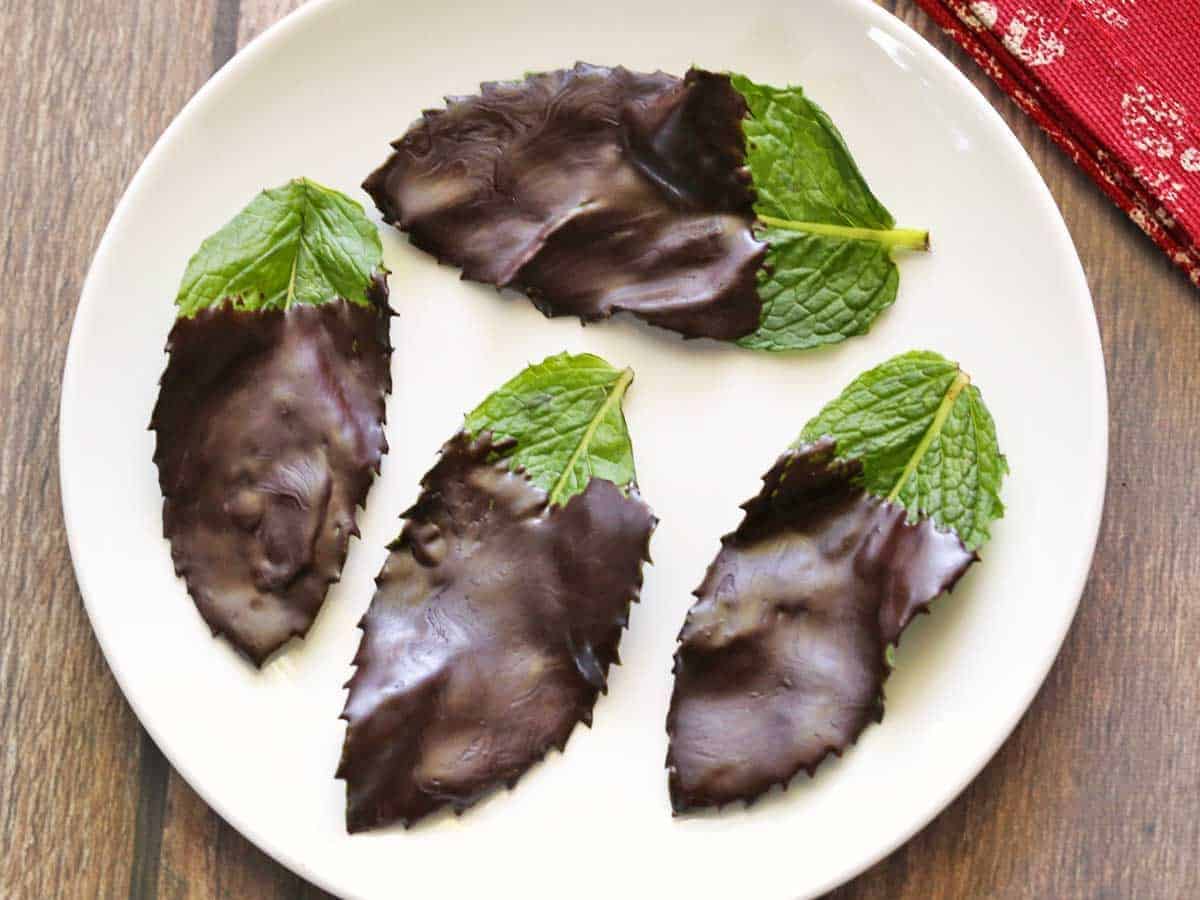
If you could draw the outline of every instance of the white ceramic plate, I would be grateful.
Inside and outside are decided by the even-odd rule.
[[[305,877],[343,896],[795,897],[816,895],[866,868],[921,828],[977,774],[1026,709],[1058,651],[1084,585],[1100,517],[1106,462],[1106,392],[1097,329],[1084,277],[1064,224],[1038,173],[997,114],[951,64],[897,20],[863,0],[695,0],[684,7],[633,0],[477,0],[439,4],[336,0],[304,8],[260,38],[207,85],[164,134],[129,187],[97,252],[74,323],[62,394],[61,461],[64,509],[78,580],[98,638],[128,700],[173,765],[218,812],[259,846]],[[395,391],[388,404],[390,452],[372,492],[344,573],[309,636],[257,673],[207,631],[172,568],[163,538],[149,422],[178,280],[192,251],[260,189],[304,173],[370,203],[357,186],[421,109],[483,81],[572,64],[577,59],[680,73],[691,63],[742,71],[761,81],[802,83],[836,120],[871,184],[901,223],[931,227],[935,253],[904,257],[899,301],[867,335],[819,353],[771,357],[705,341],[686,343],[628,320],[592,326],[542,318],[526,301],[460,282],[389,229],[382,231],[392,287]],[[349,837],[343,827],[344,785],[332,779],[345,726],[337,719],[372,582],[422,475],[468,408],[525,364],[564,349],[595,352],[638,373],[626,403],[643,494],[661,518],[643,593],[593,729],[578,728],[567,749],[459,820],[447,816],[407,833],[397,829]],[[676,820],[670,816],[663,765],[673,643],[696,583],[760,477],[811,415],[859,371],[910,348],[933,348],[961,361],[985,394],[1013,471],[1003,490],[1009,513],[960,588],[906,633],[888,689],[887,717],[844,758],[752,809]]]

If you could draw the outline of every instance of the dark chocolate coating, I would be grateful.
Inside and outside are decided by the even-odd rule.
[[[381,275],[373,286],[371,307],[338,300],[319,305],[296,305],[284,311],[238,311],[226,303],[177,320],[168,340],[169,359],[150,427],[157,432],[156,460],[164,500],[163,525],[175,565],[206,622],[259,666],[292,636],[305,635],[323,602],[329,584],[339,578],[350,536],[357,533],[355,518],[387,447],[383,429],[385,395],[390,389],[387,289]]]
[[[754,196],[745,164],[745,142],[741,124],[748,107],[727,76],[693,70],[682,80],[663,73],[645,74],[579,63],[573,68],[530,76],[521,82],[483,84],[479,96],[448,99],[445,111],[428,111],[393,145],[395,152],[363,185],[387,221],[408,232],[414,245],[463,269],[463,278],[521,290],[548,316],[574,315],[591,322],[622,310],[689,337],[736,339],[759,327],[761,308],[755,277],[767,249],[752,233]]]
[[[736,531],[724,538],[683,627],[675,662],[676,681],[667,723],[670,742],[667,762],[671,800],[675,811],[754,799],[775,784],[785,784],[802,769],[811,775],[822,759],[851,745],[867,725],[883,718],[882,685],[889,671],[885,654],[914,616],[955,583],[977,557],[953,534],[937,530],[929,518],[907,525],[905,509],[867,494],[855,481],[861,470],[859,463],[833,460],[834,443],[828,439],[784,454],[765,477],[761,494],[744,505],[746,516]]]
[[[446,805],[460,812],[499,785],[510,786],[552,748],[562,748],[578,721],[588,722],[610,665],[617,661],[618,641],[642,582],[641,568],[656,519],[632,489],[628,498],[610,482],[597,478],[562,506],[547,508],[547,494],[504,462],[486,461],[494,446],[486,437],[472,442],[461,432],[443,448],[441,458],[422,480],[423,490],[377,580],[378,590],[362,623],[363,634],[343,716],[349,723],[338,776],[348,782],[347,827],[351,833],[399,821],[407,825]]]

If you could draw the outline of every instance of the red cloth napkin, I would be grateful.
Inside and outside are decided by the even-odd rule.
[[[1050,136],[1192,279],[1200,286],[1200,0],[916,0]]]

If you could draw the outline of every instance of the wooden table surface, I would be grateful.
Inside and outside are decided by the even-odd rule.
[[[4,217],[0,325],[0,898],[307,898],[327,896],[270,860],[211,812],[169,766],[126,705],[91,633],[73,576],[60,511],[56,449],[59,384],[69,329],[89,260],[118,198],[152,143],[194,91],[240,47],[300,0],[0,0],[0,138]],[[850,898],[1183,898],[1200,897],[1200,471],[1200,294],[908,0],[885,3],[960,65],[1007,119],[1049,184],[1075,239],[1094,295],[1109,378],[1112,408],[1110,481],[1097,556],[1080,611],[1051,675],[1014,735],[964,794],[907,846],[832,896]]]

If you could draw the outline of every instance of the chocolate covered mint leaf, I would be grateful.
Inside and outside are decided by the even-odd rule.
[[[778,351],[811,348],[863,333],[897,295],[898,271],[891,252],[898,247],[927,249],[927,232],[895,228],[892,217],[871,191],[830,118],[797,87],[773,88],[743,77],[691,68],[683,78],[580,63],[570,69],[528,75],[520,82],[485,82],[476,96],[448,98],[445,109],[427,111],[393,146],[393,154],[363,182],[386,221],[408,233],[415,246],[461,268],[464,278],[522,291],[547,316],[573,315],[590,322],[623,311],[683,335],[738,342],[748,348]]]
[[[883,684],[890,670],[888,653],[909,623],[941,593],[952,588],[976,557],[954,533],[940,530],[928,519],[907,523],[904,509],[866,493],[858,460],[837,460],[831,438],[786,451],[764,477],[762,491],[743,506],[746,515],[736,530],[722,538],[722,546],[695,594],[697,598],[685,621],[675,659],[675,684],[667,720],[669,792],[676,811],[750,800],[806,770],[810,775],[830,753],[841,754],[871,723],[883,719]]]
[[[732,85],[745,98],[749,112],[743,123],[746,140],[746,161],[756,195],[754,209],[762,229],[757,233],[770,247],[759,273],[758,289],[763,305],[759,330],[738,340],[742,347],[773,351],[807,349],[865,333],[879,313],[895,301],[899,277],[891,251],[896,248],[928,249],[927,231],[895,228],[892,216],[873,194],[836,127],[822,109],[806,97],[800,87],[776,88],[733,74]]]
[[[675,685],[667,720],[669,790],[675,810],[753,800],[775,785],[786,785],[800,770],[811,774],[830,753],[842,754],[869,724],[883,719],[883,684],[891,669],[892,651],[911,620],[956,583],[975,560],[991,520],[1003,512],[998,493],[1006,465],[996,443],[994,425],[979,394],[956,364],[933,352],[921,351],[900,355],[863,374],[806,425],[801,436],[766,475],[761,492],[742,506],[746,517],[723,541],[699,588],[681,632],[675,660]]]
[[[167,347],[168,357],[151,423],[163,502],[163,527],[175,566],[206,623],[259,666],[290,639],[307,633],[346,559],[350,537],[357,534],[356,517],[388,446],[384,434],[385,399],[391,385],[388,292],[378,235],[355,202],[304,178],[262,193],[202,245],[187,266]]]
[[[860,375],[803,428],[799,443],[809,443],[826,436],[835,439],[839,458],[861,461],[863,483],[868,492],[905,506],[910,523],[929,516],[941,527],[955,531],[969,549],[976,549],[988,540],[990,523],[1005,511],[999,496],[1001,482],[1009,467],[997,443],[994,423],[978,390],[957,364],[931,351],[913,351],[896,357]]]
[[[618,370],[599,357],[589,354],[570,355],[564,352],[525,369],[482,402],[466,419],[464,430],[474,438],[489,431],[497,441],[510,440],[516,444],[501,452],[513,468],[521,467],[536,485],[548,493],[550,504],[562,504],[585,489],[591,477],[602,477],[624,490],[636,480],[632,447],[620,402],[634,375],[631,369]]]
[[[366,218],[360,205],[346,196],[306,178],[297,178],[279,187],[263,191],[225,226],[205,240],[188,264],[176,300],[179,317],[193,317],[199,310],[216,306],[228,298],[237,309],[286,309],[297,304],[317,304],[340,298],[364,306],[372,305],[368,294],[372,280],[383,272],[381,243],[375,226]]]
[[[498,787],[511,787],[552,748],[562,749],[579,721],[591,725],[593,707],[606,688],[609,668],[618,661],[618,643],[640,589],[655,517],[637,493],[620,401],[631,376],[594,356],[561,354],[522,372],[484,402],[443,448],[439,459],[422,480],[422,491],[386,561],[366,617],[344,714],[349,725],[337,776],[347,782],[347,829],[354,832],[399,821],[407,825],[443,807],[462,811]],[[558,424],[569,437],[564,445],[553,440]],[[595,457],[598,446],[613,452]]]

